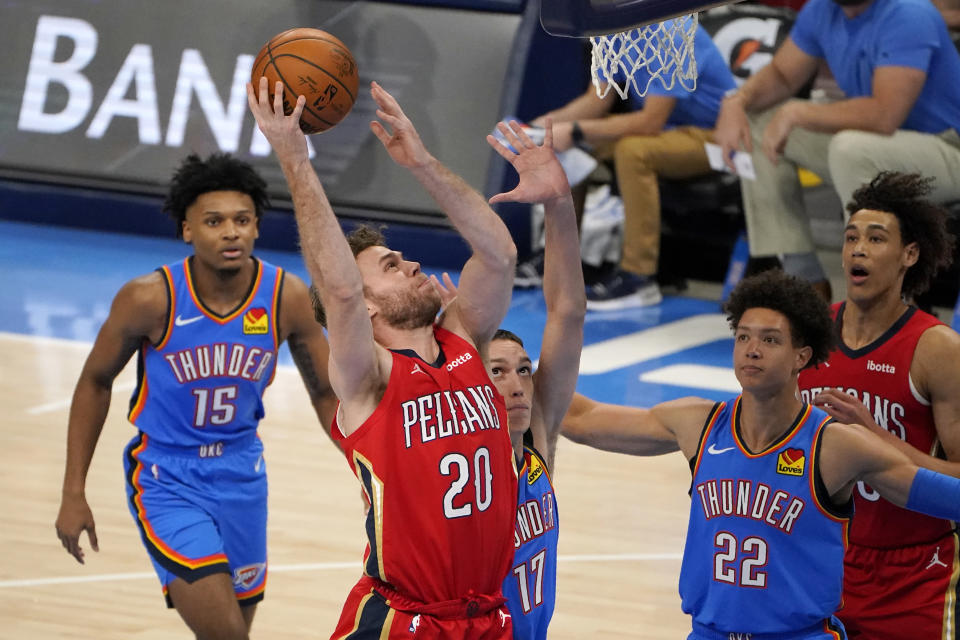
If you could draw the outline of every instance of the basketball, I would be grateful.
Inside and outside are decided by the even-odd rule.
[[[356,99],[358,88],[358,68],[353,56],[345,44],[334,36],[324,31],[310,28],[294,28],[276,35],[263,46],[254,61],[251,80],[256,90],[263,75],[268,79],[269,99],[273,103],[276,81],[284,84],[283,107],[286,115],[292,114],[298,95],[305,95],[306,101],[300,120],[301,130],[307,134],[321,133],[336,125],[349,113]]]

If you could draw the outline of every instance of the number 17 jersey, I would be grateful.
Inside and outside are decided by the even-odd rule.
[[[383,396],[373,414],[346,439],[336,425],[333,431],[371,503],[365,523],[368,541],[363,573],[388,583],[406,597],[426,604],[450,601],[472,594],[498,595],[513,555],[513,523],[516,511],[517,479],[503,399],[493,386],[477,350],[462,338],[437,326],[433,329],[443,357],[433,366],[414,356],[394,352],[391,375]]]

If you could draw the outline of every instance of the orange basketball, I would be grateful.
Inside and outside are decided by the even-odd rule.
[[[323,132],[340,122],[350,111],[356,99],[358,88],[358,68],[351,51],[336,37],[321,30],[309,28],[295,28],[278,34],[263,46],[254,61],[251,80],[257,90],[261,76],[268,78],[269,96],[272,105],[276,81],[282,81],[284,86],[283,105],[285,115],[291,115],[298,95],[305,95],[306,102],[300,121],[300,127],[307,134]]]

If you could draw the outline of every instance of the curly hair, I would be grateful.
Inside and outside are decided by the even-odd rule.
[[[793,347],[810,346],[812,355],[805,368],[825,362],[836,343],[834,326],[828,305],[807,281],[778,270],[770,270],[744,279],[733,290],[724,308],[731,329],[736,330],[743,315],[750,308],[764,308],[774,310],[784,315],[789,321]]]
[[[345,236],[355,258],[366,249],[373,246],[387,246],[384,232],[385,226],[375,226],[371,224],[361,224]]]
[[[355,258],[366,249],[373,246],[387,246],[385,236],[383,232],[384,226],[376,226],[369,224],[361,224],[345,236]],[[309,289],[315,318],[317,322],[326,328],[326,317],[319,291],[316,284],[311,284]]]
[[[184,159],[173,175],[163,209],[175,222],[177,238],[181,236],[187,209],[203,194],[215,191],[237,191],[247,194],[253,201],[258,224],[264,211],[269,205],[266,183],[251,165],[228,154],[213,153],[205,160],[196,154],[191,154]]]
[[[899,223],[901,239],[904,246],[916,243],[919,250],[918,261],[905,272],[901,293],[907,299],[927,291],[936,273],[950,266],[953,256],[955,238],[948,230],[946,209],[930,201],[927,197],[932,191],[933,178],[926,178],[920,175],[885,171],[877,175],[869,184],[865,184],[854,192],[846,208],[850,216],[863,209],[886,212],[895,216]]]

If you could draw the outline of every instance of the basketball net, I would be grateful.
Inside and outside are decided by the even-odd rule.
[[[645,96],[652,82],[658,79],[665,89],[671,90],[677,80],[688,92],[696,89],[697,69],[694,54],[694,39],[698,23],[698,14],[690,14],[662,22],[650,24],[624,32],[592,37],[592,54],[591,69],[593,81],[598,97],[604,98],[613,87],[622,99],[627,99],[630,87],[640,96]]]

